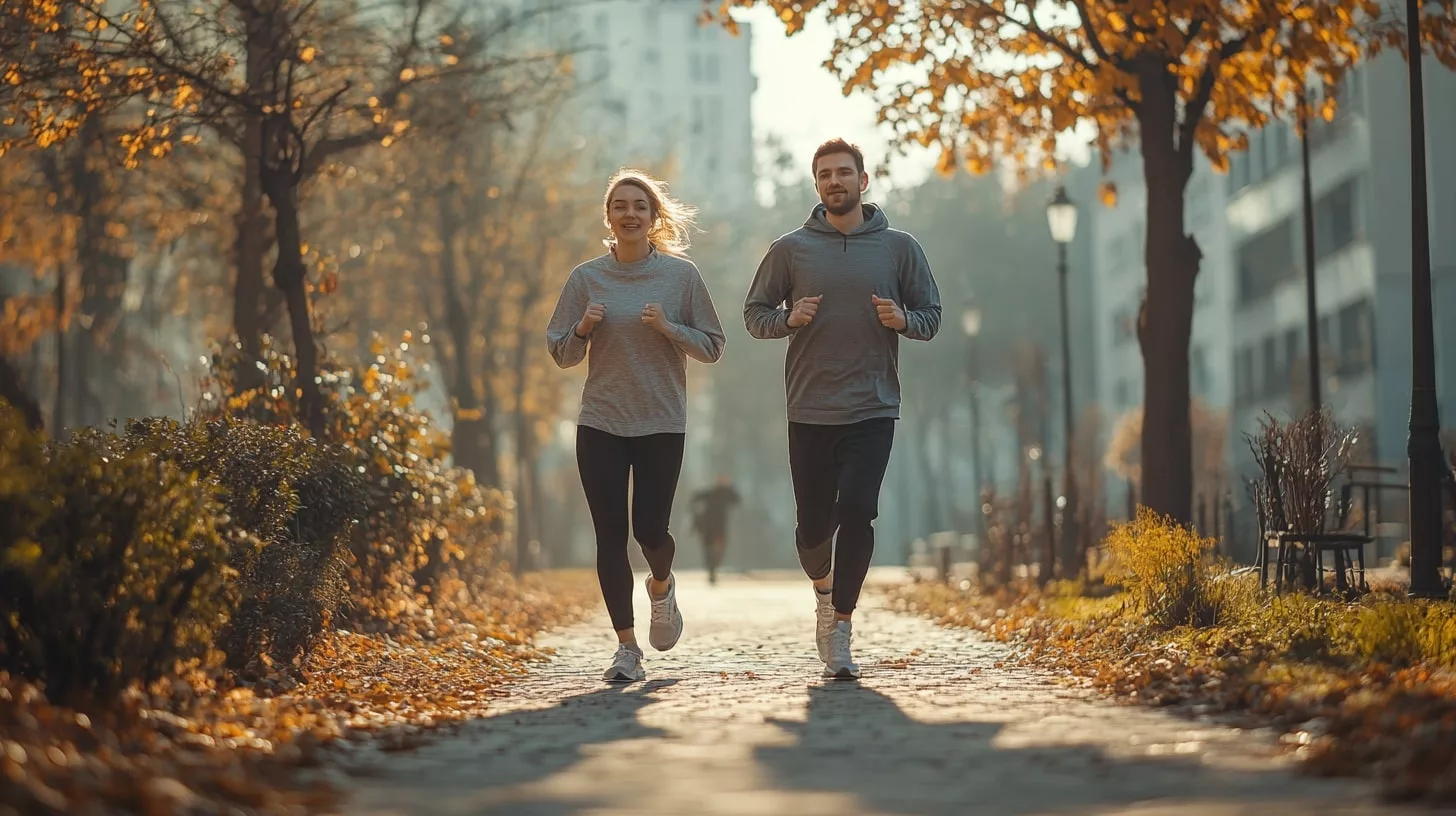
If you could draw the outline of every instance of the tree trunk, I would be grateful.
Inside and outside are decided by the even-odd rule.
[[[235,218],[235,240],[234,249],[236,270],[233,326],[242,351],[236,385],[240,392],[261,386],[265,379],[255,364],[261,359],[262,337],[268,325],[265,321],[265,300],[267,289],[264,278],[267,223],[264,211],[264,192],[262,186],[262,167],[264,147],[264,124],[262,114],[244,111],[240,148],[244,160],[240,208]],[[267,78],[267,52],[270,46],[266,17],[252,14],[247,21],[245,78],[248,88],[261,89]]]
[[[916,429],[916,458],[920,471],[926,517],[916,529],[923,530],[928,533],[942,530],[942,510],[940,500],[940,488],[932,456],[933,422],[932,415],[927,411],[922,411],[915,417]]]
[[[111,230],[113,222],[105,175],[94,164],[102,159],[103,121],[91,116],[83,126],[73,167],[72,181],[79,221],[77,256],[80,271],[79,330],[75,349],[73,378],[77,387],[76,422],[86,425],[99,424],[106,416],[99,394],[117,395],[121,362],[118,354],[112,353],[114,336],[118,330],[129,265]]]
[[[270,167],[265,164],[262,170],[263,187],[274,210],[277,241],[277,257],[273,272],[274,286],[282,293],[288,309],[295,352],[296,376],[295,395],[298,399],[298,415],[315,437],[322,439],[326,433],[321,390],[318,381],[318,358],[311,318],[297,202],[298,183],[291,168]]]
[[[516,473],[516,536],[517,552],[515,570],[518,575],[536,566],[531,557],[529,520],[535,514],[531,506],[535,498],[530,494],[527,476],[527,462],[532,453],[533,446],[528,439],[531,429],[525,406],[526,345],[523,337],[519,337],[515,357],[515,425]]]
[[[486,411],[476,386],[475,365],[470,352],[476,334],[459,280],[455,243],[462,226],[455,210],[452,190],[448,190],[438,197],[440,235],[443,246],[440,263],[445,321],[453,352],[453,369],[450,379],[450,391],[455,403],[455,415],[452,430],[452,452],[456,466],[471,470],[480,484],[499,486],[500,475],[494,436],[490,429],[495,415]]]
[[[1143,71],[1143,103],[1139,111],[1141,146],[1147,189],[1146,261],[1148,284],[1139,319],[1138,335],[1143,354],[1145,375],[1144,414],[1141,435],[1143,504],[1183,525],[1191,522],[1192,448],[1189,396],[1189,351],[1193,311],[1193,292],[1201,256],[1196,240],[1184,230],[1184,191],[1191,172],[1192,145],[1176,144],[1177,114],[1172,74]]]
[[[57,278],[53,296],[56,315],[55,344],[55,388],[51,424],[54,434],[60,434],[70,420],[68,387],[70,379],[67,336],[68,328],[66,317],[68,302],[66,264],[61,262],[56,265]]]

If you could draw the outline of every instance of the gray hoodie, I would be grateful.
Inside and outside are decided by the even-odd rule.
[[[758,339],[790,338],[786,356],[787,419],[798,423],[840,425],[876,418],[898,418],[901,399],[898,371],[899,335],[926,342],[936,335],[941,319],[939,292],[923,250],[911,235],[891,228],[882,208],[864,204],[865,223],[845,235],[827,222],[825,205],[819,204],[802,227],[776,240],[761,262],[744,304],[746,330]],[[873,295],[894,300],[906,313],[907,327],[901,333],[882,326],[871,299]],[[815,320],[799,329],[788,328],[787,317],[798,298],[822,295]]]

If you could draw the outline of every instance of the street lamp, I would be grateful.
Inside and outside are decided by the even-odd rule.
[[[1062,542],[1063,569],[1071,571],[1077,548],[1075,522],[1077,507],[1073,466],[1074,430],[1069,323],[1067,247],[1075,237],[1078,218],[1078,208],[1067,196],[1064,186],[1058,185],[1054,196],[1047,206],[1047,217],[1051,235],[1058,248],[1058,269],[1060,302],[1064,437],[1064,479],[1066,503],[1063,511]],[[1079,574],[1082,566],[1078,565],[1075,571]]]
[[[1408,444],[1409,505],[1411,546],[1409,594],[1418,597],[1444,597],[1446,593],[1440,571],[1442,551],[1441,486],[1445,468],[1439,437],[1439,413],[1435,385],[1435,363],[1427,191],[1424,104],[1420,34],[1421,0],[1407,0],[1407,33],[1410,110],[1412,223],[1412,384]]]
[[[974,531],[977,537],[977,547],[984,546],[985,516],[983,496],[983,472],[979,392],[979,375],[977,357],[977,340],[981,330],[982,314],[974,302],[969,302],[962,312],[962,327],[967,339],[968,350],[967,358],[971,421],[971,439],[972,495],[974,503]]]

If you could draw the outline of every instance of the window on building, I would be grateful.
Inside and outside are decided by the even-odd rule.
[[[694,83],[702,81],[703,73],[703,69],[702,56],[696,52],[689,54],[689,78]]]
[[[1296,277],[1294,246],[1293,219],[1287,218],[1275,226],[1246,240],[1238,249],[1238,298],[1240,303],[1247,303],[1266,297],[1281,284]]]
[[[1230,195],[1235,195],[1250,184],[1250,166],[1249,157],[1246,152],[1236,152],[1229,156],[1229,189]]]
[[[1235,403],[1247,404],[1255,398],[1256,392],[1254,385],[1254,353],[1252,347],[1245,347],[1238,350],[1235,357],[1234,375],[1235,381]]]
[[[610,31],[609,20],[609,15],[605,12],[598,12],[595,16],[595,22],[594,33],[598,38],[598,44],[606,45],[610,43],[609,35]]]
[[[1259,394],[1260,398],[1268,398],[1280,392],[1282,383],[1288,380],[1281,366],[1282,355],[1277,336],[1271,335],[1264,339],[1261,350],[1261,373]]]
[[[647,33],[655,37],[659,32],[660,8],[656,3],[650,2],[643,7],[643,18],[644,28]]]
[[[703,99],[700,97],[693,97],[691,105],[691,109],[690,132],[694,134],[701,134],[704,129],[704,110]]]
[[[1350,178],[1322,196],[1315,202],[1315,225],[1316,257],[1322,259],[1351,245],[1358,237],[1356,212],[1357,202],[1357,187],[1355,178]]]
[[[648,67],[655,68],[659,66],[660,62],[660,52],[654,48],[650,48],[643,51],[644,62]]]
[[[1374,344],[1371,302],[1367,299],[1363,299],[1343,307],[1338,314],[1339,348],[1339,358],[1338,373],[1342,376],[1358,375],[1368,370],[1373,365]]]
[[[1278,172],[1281,168],[1291,160],[1291,132],[1287,124],[1281,121],[1275,121],[1265,128],[1264,132],[1267,143],[1270,173]]]

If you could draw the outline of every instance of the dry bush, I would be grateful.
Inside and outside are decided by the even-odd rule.
[[[1115,525],[1104,546],[1110,559],[1105,579],[1110,584],[1122,587],[1131,595],[1136,609],[1158,625],[1208,627],[1228,622],[1247,610],[1248,582],[1232,576],[1214,554],[1216,542],[1145,508],[1140,508],[1136,520]]]

